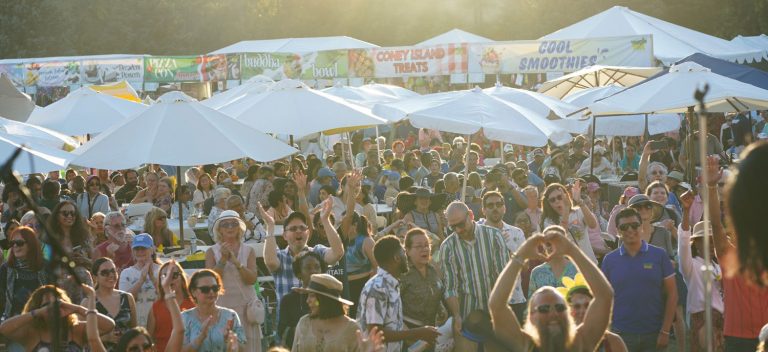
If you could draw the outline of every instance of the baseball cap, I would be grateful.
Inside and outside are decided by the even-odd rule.
[[[543,156],[545,155],[544,151],[540,148],[537,148],[533,151],[533,155],[536,156]]]
[[[132,245],[132,249],[139,248],[152,248],[154,247],[154,243],[153,239],[150,235],[146,233],[142,233],[142,234],[137,235],[133,238]]]
[[[326,167],[322,167],[324,168],[320,168],[318,171],[317,177],[334,177],[335,175],[335,173],[330,169]]]

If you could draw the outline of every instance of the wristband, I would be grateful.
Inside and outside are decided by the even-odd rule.
[[[511,260],[517,263],[521,266],[525,266],[525,261],[521,260],[517,255],[513,253],[511,256]]]
[[[86,316],[90,315],[91,314],[98,314],[98,311],[94,309],[91,309],[86,312]]]
[[[166,294],[164,297],[164,299],[175,299],[176,297],[176,293],[174,292],[173,292]]]

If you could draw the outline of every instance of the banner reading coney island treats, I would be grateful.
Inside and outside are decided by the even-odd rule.
[[[449,44],[427,47],[395,47],[353,50],[349,50],[349,77],[374,77],[378,78],[395,77],[448,75],[455,73],[466,73],[468,62],[468,44]]]
[[[500,42],[484,44],[474,44],[470,45],[469,62],[469,73],[498,74],[525,73],[571,72],[596,64],[602,65],[648,67],[653,65],[652,41],[650,35],[565,40],[547,40]]]

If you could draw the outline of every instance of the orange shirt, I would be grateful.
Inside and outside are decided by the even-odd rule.
[[[768,288],[760,288],[753,284],[749,283],[741,276],[736,276],[729,278],[723,278],[722,282],[725,313],[725,317],[724,335],[732,337],[751,339],[757,339],[763,325],[768,324]],[[727,260],[721,260],[721,266],[723,266],[723,272],[729,271],[725,268]]]
[[[154,337],[158,352],[164,352],[166,348],[172,329],[172,323],[170,315],[164,300],[158,300],[153,303],[152,312],[155,323],[154,331],[149,333]],[[181,311],[183,311],[194,308],[196,306],[191,298],[186,298],[180,306]]]

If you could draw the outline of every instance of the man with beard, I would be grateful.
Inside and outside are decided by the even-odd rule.
[[[125,268],[135,265],[131,244],[132,245],[133,232],[126,228],[126,220],[122,213],[115,211],[106,214],[104,222],[105,224],[105,232],[107,236],[107,240],[94,248],[92,255],[93,260],[103,257],[107,257],[112,259],[119,273]]]
[[[482,211],[486,218],[478,220],[478,224],[489,226],[498,229],[504,239],[506,246],[510,253],[515,253],[525,240],[525,236],[522,230],[503,221],[503,217],[506,212],[505,200],[499,192],[495,191],[491,191],[483,194],[482,205]],[[519,319],[523,316],[526,299],[519,279],[517,280],[512,298],[509,302]]]
[[[307,225],[308,221],[305,214],[301,212],[293,212],[285,219],[283,236],[289,245],[284,249],[279,249],[271,227],[274,227],[274,220],[266,213],[259,202],[258,207],[261,217],[267,225],[267,234],[265,242],[263,255],[265,264],[274,277],[277,306],[279,307],[281,299],[294,287],[298,287],[302,284],[293,272],[293,258],[303,251],[311,251],[320,254],[326,263],[336,263],[344,254],[344,248],[338,233],[330,221],[333,205],[333,201],[329,199],[322,203],[321,218],[330,247],[330,248],[320,245],[313,247],[306,246],[311,232]]]
[[[138,174],[136,170],[130,169],[125,171],[126,184],[117,191],[115,195],[115,198],[118,205],[131,202],[140,190],[138,186]]]
[[[453,232],[442,243],[439,254],[439,261],[445,282],[445,298],[452,320],[456,351],[474,351],[478,350],[478,345],[462,336],[462,321],[473,311],[487,309],[488,299],[492,287],[500,273],[508,257],[509,253],[499,230],[490,226],[478,224],[474,220],[474,214],[464,203],[457,201],[450,203],[446,210],[447,223]],[[509,294],[505,302],[509,301]]]
[[[595,264],[574,244],[566,238],[566,230],[559,226],[554,225],[545,229],[543,234],[537,234],[530,237],[511,258],[496,282],[489,299],[489,308],[496,337],[509,348],[518,351],[529,351],[534,350],[543,352],[582,351],[594,351],[602,339],[610,321],[613,298],[613,291],[609,283]],[[547,286],[540,288],[529,299],[527,323],[522,328],[508,303],[514,286],[521,270],[527,261],[533,259],[545,260],[555,252],[568,256],[576,265],[593,291],[595,298],[585,316],[583,325],[575,326],[564,297],[554,288]]]
[[[402,308],[402,303],[399,290],[399,277],[408,271],[408,266],[406,254],[397,237],[390,235],[378,240],[374,247],[374,256],[379,266],[376,275],[366,282],[360,296],[357,319],[362,331],[369,331],[376,326],[379,331],[383,331],[387,352],[403,351],[403,340],[422,340],[434,345],[436,338],[440,335],[435,327],[428,326],[411,329],[406,329],[403,319]],[[417,228],[410,231],[422,231]]]

